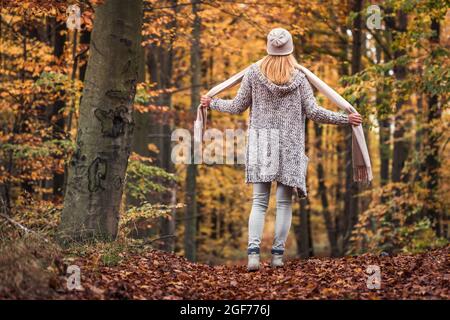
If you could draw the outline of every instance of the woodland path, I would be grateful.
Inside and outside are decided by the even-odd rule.
[[[450,246],[418,254],[402,254],[391,256],[379,256],[370,254],[335,259],[331,258],[315,258],[304,260],[294,259],[287,262],[284,268],[275,270],[270,268],[265,261],[260,272],[248,273],[244,265],[234,266],[209,266],[204,264],[192,263],[179,256],[155,250],[148,251],[144,254],[125,256],[121,263],[113,267],[100,266],[91,259],[84,258],[76,262],[82,265],[83,274],[82,283],[85,291],[66,293],[62,293],[62,299],[450,299],[449,257],[450,253]],[[381,272],[381,290],[369,290],[366,283],[368,276],[365,272],[368,265],[379,265]]]

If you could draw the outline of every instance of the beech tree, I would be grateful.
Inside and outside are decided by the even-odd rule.
[[[138,56],[141,37],[143,4],[141,0],[108,0],[97,8],[90,46],[91,50],[86,73],[76,141],[76,148],[68,167],[68,179],[59,233],[61,240],[80,240],[93,237],[111,239],[117,235],[120,208],[133,128],[132,108],[138,79]]]

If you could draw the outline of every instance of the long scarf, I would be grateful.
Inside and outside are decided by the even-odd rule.
[[[369,183],[373,178],[370,159],[362,125],[352,126],[352,155],[353,175],[354,181]],[[296,68],[302,71],[313,86],[341,109],[348,113],[353,113],[357,112],[355,108],[339,94],[320,79],[312,72],[304,66],[297,64]],[[228,79],[209,90],[206,95],[212,98],[221,92],[236,85],[241,82],[244,75],[250,67],[246,68]],[[197,110],[197,118],[194,124],[194,135],[195,139],[202,141],[203,132],[206,128],[207,116],[207,108],[203,108],[200,104]],[[261,60],[256,63],[260,64]]]

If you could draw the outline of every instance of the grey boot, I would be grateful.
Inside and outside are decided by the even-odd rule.
[[[283,260],[283,255],[281,254],[272,254],[271,266],[274,268],[281,267],[285,266],[284,265]]]
[[[250,271],[255,271],[259,270],[260,264],[260,255],[257,253],[252,253],[248,255],[248,263],[247,270]]]

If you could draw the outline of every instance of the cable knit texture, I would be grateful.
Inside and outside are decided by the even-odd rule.
[[[215,98],[211,100],[210,109],[235,114],[243,113],[250,106],[250,114],[249,129],[247,133],[246,160],[246,183],[278,181],[286,185],[298,188],[302,197],[307,195],[305,179],[309,160],[305,153],[305,118],[321,123],[343,125],[348,124],[348,116],[343,113],[330,111],[318,106],[311,87],[304,73],[295,69],[291,81],[284,85],[277,85],[273,83],[264,76],[257,65],[253,64],[244,76],[241,85],[235,98],[230,100]]]

